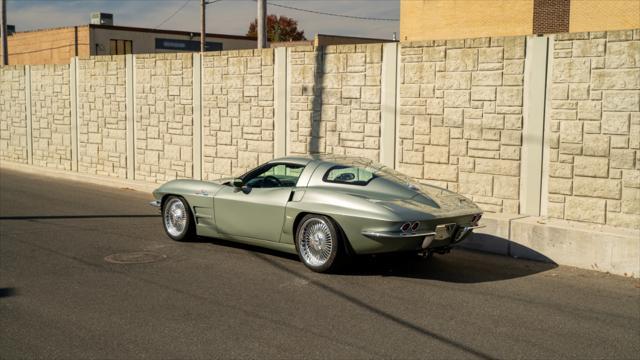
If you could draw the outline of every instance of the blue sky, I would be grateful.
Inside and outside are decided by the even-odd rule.
[[[170,29],[190,31],[199,31],[199,0],[7,0],[8,23],[16,25],[17,31],[86,24],[89,22],[89,14],[94,11],[114,13],[114,25]],[[287,16],[295,18],[309,39],[317,33],[327,34],[387,38],[391,38],[393,33],[399,31],[399,22],[387,21],[370,21],[326,16],[290,10],[268,5],[268,13]],[[273,4],[279,4],[312,10],[354,16],[399,19],[399,0],[358,0],[354,1],[342,0],[273,0]],[[249,22],[255,18],[256,2],[249,0],[223,0],[207,6],[207,32],[245,35]],[[186,2],[188,1],[182,10],[163,24],[158,26]]]

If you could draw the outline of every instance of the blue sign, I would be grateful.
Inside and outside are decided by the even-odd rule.
[[[155,48],[158,49],[170,50],[185,51],[200,51],[200,42],[196,40],[167,39],[163,38],[155,38]],[[219,51],[223,50],[223,44],[218,42],[211,42],[207,41],[205,44],[205,51]]]

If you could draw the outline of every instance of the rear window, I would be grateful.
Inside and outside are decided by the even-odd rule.
[[[372,180],[377,177],[373,172],[360,167],[339,165],[331,168],[327,171],[323,178],[323,181],[332,183],[336,183],[354,185],[365,186]]]

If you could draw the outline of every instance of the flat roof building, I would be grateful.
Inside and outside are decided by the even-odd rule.
[[[553,33],[618,30],[640,28],[640,0],[617,0],[597,1],[575,0],[407,0],[401,0],[400,41],[432,40],[500,36],[508,36]]]
[[[89,24],[87,25],[37,30],[13,33],[8,36],[8,44],[9,64],[67,64],[73,56],[86,57],[93,55],[110,55],[200,51],[200,33],[194,32],[141,28],[103,24]],[[206,33],[206,51],[256,48],[256,39],[252,37],[233,35]]]

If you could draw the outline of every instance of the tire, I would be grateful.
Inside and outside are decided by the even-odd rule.
[[[176,241],[192,241],[195,237],[195,225],[189,205],[182,197],[176,196],[169,196],[163,203],[162,210],[163,227],[167,235],[172,239]]]
[[[344,256],[342,246],[342,240],[341,233],[332,219],[322,215],[309,214],[303,217],[296,230],[295,244],[298,255],[303,264],[314,272],[328,272],[335,271],[339,266],[340,261]]]

